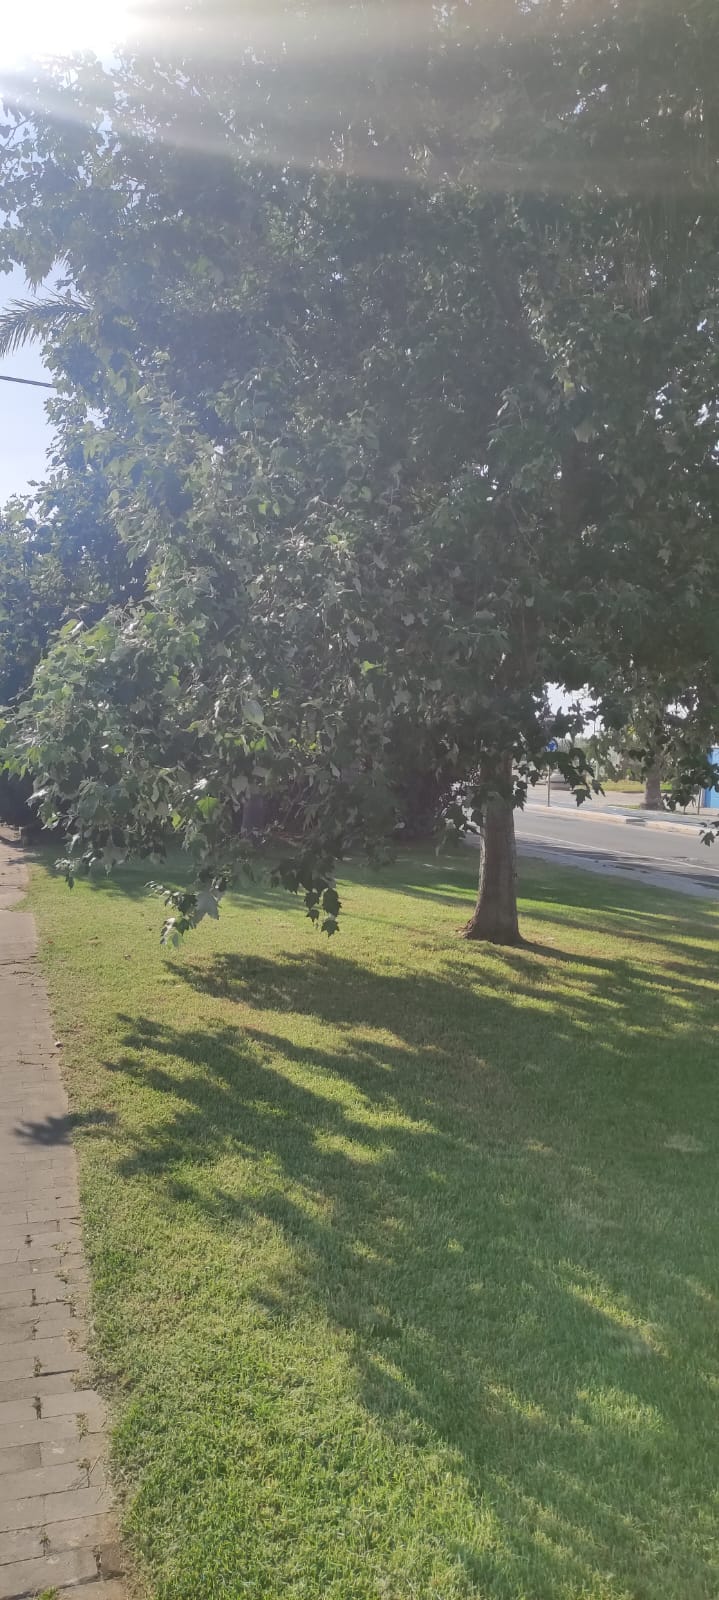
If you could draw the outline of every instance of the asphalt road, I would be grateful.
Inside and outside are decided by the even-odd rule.
[[[701,841],[698,822],[670,828],[644,827],[640,821],[604,820],[587,809],[561,804],[548,807],[533,799],[524,812],[516,811],[515,818],[519,854],[530,854],[611,876],[621,876],[703,897],[719,898],[719,843],[707,847]]]

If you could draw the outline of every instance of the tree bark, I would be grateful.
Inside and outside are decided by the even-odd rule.
[[[661,809],[662,805],[661,786],[661,771],[659,762],[655,762],[648,770],[645,777],[645,792],[642,806],[646,809]]]
[[[517,945],[521,943],[518,919],[516,884],[516,849],[512,795],[512,757],[508,754],[502,758],[494,779],[485,778],[488,783],[497,782],[497,789],[491,788],[483,810],[478,897],[474,913],[462,932],[466,939],[484,940],[503,945]]]

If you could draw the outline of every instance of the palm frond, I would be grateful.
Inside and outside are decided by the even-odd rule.
[[[41,299],[17,300],[10,302],[6,310],[0,314],[0,357],[12,354],[33,340],[44,340],[54,333],[61,333],[77,319],[87,314],[90,308],[84,301],[63,295],[51,295]]]

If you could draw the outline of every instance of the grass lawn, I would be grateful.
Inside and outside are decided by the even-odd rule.
[[[72,893],[40,865],[31,886],[73,1106],[94,1283],[97,1367],[116,1405],[115,1461],[127,1494],[126,1527],[151,1595],[166,1600],[713,1600],[719,1592],[719,1231],[716,942],[719,918],[700,902],[534,863],[521,869],[526,949],[503,952],[456,939],[474,892],[471,856],[436,862],[427,852],[406,856],[385,875],[349,874],[342,932],[327,946],[288,898],[253,887],[169,958],[157,943],[162,907],[142,894],[145,871]]]
[[[601,779],[602,787],[606,792],[645,793],[645,782],[638,780],[625,779],[619,780]],[[662,782],[661,791],[668,794],[671,790],[671,784]]]

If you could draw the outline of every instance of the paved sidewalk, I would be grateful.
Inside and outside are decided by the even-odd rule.
[[[529,798],[525,810],[530,813],[540,809],[542,813],[557,812],[568,812],[585,820],[589,818],[595,821],[628,824],[652,829],[690,831],[697,833],[709,825],[719,814],[715,811],[704,809],[699,813],[694,809],[686,812],[678,812],[645,810],[637,806],[630,807],[611,797],[594,797],[578,807],[574,798],[563,791],[558,795],[552,794],[551,804],[547,806],[546,793],[543,797],[541,791],[535,791]]]
[[[87,1276],[83,1260],[78,1205],[76,1158],[70,1141],[68,1112],[45,990],[35,958],[36,938],[32,915],[8,910],[24,891],[25,870],[18,847],[0,835],[0,1600],[21,1600],[47,1592],[80,1600],[126,1600],[121,1554],[104,1470],[105,1414],[102,1399],[82,1382]]]

